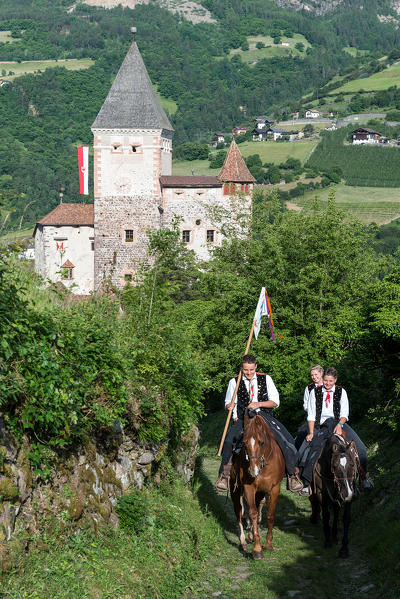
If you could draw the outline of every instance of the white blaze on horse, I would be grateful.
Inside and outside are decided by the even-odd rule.
[[[239,455],[234,455],[230,481],[230,490],[235,512],[239,527],[239,537],[242,550],[246,552],[248,548],[244,533],[243,520],[245,508],[244,501],[247,505],[252,529],[250,537],[254,540],[253,559],[261,559],[263,555],[259,532],[259,524],[261,520],[261,511],[265,496],[268,495],[268,527],[265,550],[273,550],[272,541],[272,531],[274,522],[276,505],[280,490],[280,485],[285,473],[285,462],[281,451],[263,417],[258,414],[251,418],[246,414],[244,421],[243,445]]]

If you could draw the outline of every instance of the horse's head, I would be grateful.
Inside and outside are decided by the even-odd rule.
[[[352,500],[356,497],[358,493],[356,485],[357,467],[358,456],[354,441],[346,442],[344,438],[339,435],[333,435],[330,442],[331,462],[331,471],[333,475],[336,491],[339,501],[347,502]]]
[[[266,456],[271,445],[269,429],[262,416],[255,414],[251,418],[246,415],[244,422],[244,427],[243,442],[246,459],[248,462],[248,471],[251,476],[255,478],[260,474],[266,462]]]

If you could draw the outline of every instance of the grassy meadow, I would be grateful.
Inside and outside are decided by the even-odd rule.
[[[341,87],[331,91],[329,95],[336,95],[341,92],[348,93],[357,92],[361,90],[367,91],[378,91],[387,89],[390,87],[395,85],[400,86],[400,64],[396,64],[385,69],[368,77],[347,82]]]
[[[336,203],[338,207],[352,214],[366,224],[374,222],[379,225],[388,223],[400,217],[400,188],[359,187],[347,186],[342,183],[335,186],[336,194]],[[300,207],[304,210],[311,210],[314,205],[314,201],[317,196],[321,210],[325,209],[328,201],[328,196],[332,189],[330,187],[325,189],[311,192],[300,198],[291,200],[292,203]]]
[[[17,41],[18,39],[11,36],[11,31],[0,31],[0,43],[7,43]]]
[[[268,163],[279,164],[286,161],[290,157],[298,159],[303,163],[307,160],[318,142],[317,140],[314,141],[284,142],[244,142],[238,146],[243,157],[255,154],[259,154],[263,164]],[[195,175],[217,175],[220,169],[210,169],[208,160],[185,161],[179,160],[174,160],[172,169],[174,175],[191,175],[193,170]]]
[[[77,70],[86,69],[93,65],[94,61],[88,58],[82,59],[64,59],[54,60],[32,61],[22,61],[21,63],[10,61],[12,62],[0,62],[0,72],[5,71],[7,72],[1,76],[5,76],[8,80],[12,80],[22,75],[29,74],[34,74],[42,72],[48,68],[60,67],[64,67],[68,70]],[[10,71],[14,74],[9,75]]]
[[[281,44],[274,44],[273,37],[260,35],[246,37],[249,45],[249,50],[243,50],[240,48],[232,50],[229,54],[230,57],[238,54],[243,61],[251,64],[264,58],[283,57],[293,55],[300,56],[304,55],[305,50],[311,45],[302,34],[294,34],[292,38],[281,36]],[[304,52],[301,52],[294,47],[299,42],[304,44]],[[260,49],[255,48],[258,42],[264,43],[265,47]],[[282,42],[289,44],[288,46],[282,46]]]

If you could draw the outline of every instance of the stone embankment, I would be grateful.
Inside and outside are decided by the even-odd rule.
[[[26,437],[20,444],[8,435],[0,414],[0,554],[11,538],[17,523],[30,535],[35,534],[40,528],[42,522],[54,517],[61,522],[79,524],[89,522],[95,531],[101,524],[118,525],[118,518],[114,509],[121,494],[135,488],[140,490],[151,475],[156,486],[160,481],[159,467],[167,448],[163,445],[142,444],[124,432],[122,425],[117,422],[113,430],[90,442],[60,459],[53,470],[50,482],[42,482],[36,477],[29,461],[30,445]],[[193,475],[197,442],[199,434],[196,427],[182,441],[182,447],[175,455],[175,468],[187,483]]]

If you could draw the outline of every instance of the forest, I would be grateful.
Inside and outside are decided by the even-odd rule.
[[[342,50],[344,46],[358,45],[379,56],[387,49],[399,46],[399,31],[389,24],[381,23],[373,16],[377,3],[371,2],[371,11],[333,13],[325,20],[282,9],[272,2],[257,1],[231,2],[207,1],[205,5],[218,23],[195,25],[161,8],[155,3],[139,5],[134,10],[119,8],[108,10],[78,4],[73,12],[67,12],[68,2],[43,0],[27,2],[5,0],[0,7],[0,31],[11,31],[11,40],[0,41],[0,61],[40,60],[91,57],[96,61],[94,66],[84,71],[71,72],[60,66],[34,75],[21,76],[0,88],[0,115],[3,125],[3,135],[0,144],[0,194],[4,206],[0,226],[4,230],[30,226],[58,204],[60,187],[65,188],[65,201],[78,201],[76,174],[76,145],[92,143],[90,126],[102,104],[130,43],[129,23],[138,28],[138,43],[150,76],[162,95],[175,101],[179,109],[170,117],[175,130],[174,145],[196,141],[207,141],[213,132],[250,120],[254,115],[268,113],[278,117],[297,109],[302,95],[324,85],[344,69],[356,67],[360,61]],[[303,34],[311,46],[300,56],[274,57],[260,60],[253,66],[243,62],[239,54],[228,58],[229,50],[242,47],[248,35],[292,35]]]

